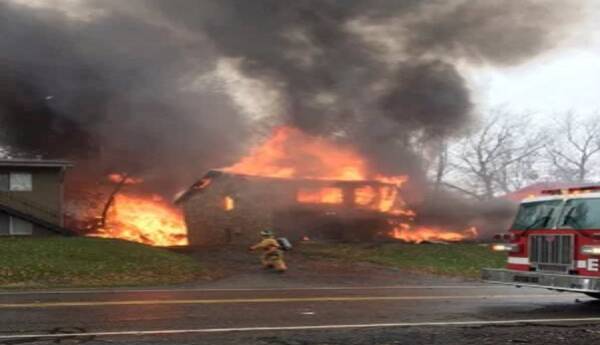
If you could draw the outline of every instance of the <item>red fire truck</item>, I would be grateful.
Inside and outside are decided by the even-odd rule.
[[[522,286],[544,288],[561,291],[581,292],[596,298],[600,298],[600,185],[559,190],[545,190],[541,195],[528,198],[521,202],[516,218],[508,233],[497,235],[498,243],[493,244],[492,249],[496,251],[503,251],[508,253],[506,269],[482,269],[482,278],[485,282]]]

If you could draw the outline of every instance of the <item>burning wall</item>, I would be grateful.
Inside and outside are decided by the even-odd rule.
[[[304,237],[333,237],[339,239],[371,239],[379,236],[415,242],[430,240],[457,241],[476,237],[477,233],[475,227],[462,231],[452,231],[439,227],[419,227],[414,225],[415,213],[406,204],[400,196],[401,187],[407,180],[407,176],[383,176],[372,169],[364,158],[348,146],[306,134],[294,128],[280,127],[266,140],[252,149],[248,155],[232,166],[218,171],[212,171],[181,196],[177,202],[184,206],[190,244],[210,244],[228,242],[248,242],[255,238],[257,232],[264,227],[276,227],[278,231],[293,239]]]
[[[233,175],[223,175],[217,172],[209,172],[205,178],[197,183],[175,202],[183,208],[188,232],[188,240],[191,245],[201,245],[220,244],[232,242],[250,242],[255,240],[256,234],[253,230],[265,228],[271,225],[271,211],[274,206],[267,201],[275,197],[274,193],[282,192],[278,184],[267,186],[259,182],[251,185],[245,184],[245,180],[241,177]],[[284,195],[276,195],[281,199]]]
[[[382,203],[387,207],[399,209],[404,203],[394,194],[393,200],[389,200],[390,189],[396,189],[396,185],[373,181],[351,181],[283,178],[255,176],[212,171],[178,199],[177,203],[184,208],[190,245],[220,244],[233,242],[240,243],[249,243],[256,240],[257,232],[266,228],[275,228],[278,233],[295,240],[305,237],[351,240],[356,239],[368,240],[378,235],[386,238],[389,231],[389,218],[407,217],[379,211]]]

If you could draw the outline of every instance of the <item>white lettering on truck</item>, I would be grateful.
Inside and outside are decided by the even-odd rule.
[[[590,271],[598,271],[599,269],[599,259],[588,259],[587,262],[587,270]]]

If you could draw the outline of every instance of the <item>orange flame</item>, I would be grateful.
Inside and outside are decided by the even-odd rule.
[[[122,183],[128,185],[132,185],[139,184],[143,182],[143,179],[139,178],[131,177],[126,177],[126,175],[118,173],[113,173],[108,175],[108,180],[114,183]]]
[[[380,183],[355,188],[352,202],[357,206],[388,214],[392,217],[405,217],[410,222],[416,216],[415,212],[407,207],[399,194],[400,187],[409,180],[407,176],[385,176],[371,170],[366,160],[350,147],[319,137],[310,136],[297,129],[283,126],[275,129],[271,137],[254,149],[237,163],[221,170],[226,172],[266,177],[347,181],[375,181]],[[414,227],[406,223],[399,226],[391,224],[393,230],[390,235],[395,238],[410,242],[420,243],[424,241],[460,241],[477,237],[477,230],[473,228],[462,231],[451,231],[435,228]],[[320,188],[300,188],[295,199],[301,203],[344,204],[344,194],[340,188],[322,187]]]
[[[318,203],[335,204],[339,204],[343,202],[343,194],[341,188],[334,188],[327,187],[323,188],[299,188],[297,196],[297,201],[303,203]]]
[[[228,196],[227,195],[224,199],[224,208],[226,211],[230,211],[235,209],[235,201],[232,197]]]
[[[453,231],[430,227],[418,227],[414,228],[409,224],[400,224],[394,228],[390,235],[394,238],[407,242],[420,243],[428,241],[429,242],[457,242],[475,239],[478,235],[478,231],[474,226],[462,231]]]
[[[117,238],[157,246],[187,245],[187,232],[183,218],[179,210],[173,207],[157,195],[145,196],[122,194],[117,194],[107,217],[105,227],[100,229],[91,236],[110,238]]]
[[[330,142],[323,138],[309,136],[297,129],[289,127],[277,127],[271,137],[251,151],[249,155],[241,159],[238,163],[223,169],[223,171],[234,173],[269,177],[292,178],[304,178],[338,180],[364,180],[369,178],[366,161],[352,150],[339,144]]]
[[[383,176],[370,170],[366,160],[348,146],[329,141],[325,138],[310,136],[295,128],[282,126],[275,129],[271,137],[251,151],[249,155],[243,158],[237,163],[221,170],[232,173],[279,178],[301,178],[325,180],[350,181],[360,181],[369,180],[381,182],[399,187],[409,179],[405,176]],[[379,188],[362,189],[355,191],[354,203],[383,212],[402,212],[395,209],[398,200],[397,189],[390,186],[384,186]],[[321,191],[313,190],[299,190],[296,201],[303,203],[320,203],[337,204],[343,202],[342,191],[337,188],[323,187]]]

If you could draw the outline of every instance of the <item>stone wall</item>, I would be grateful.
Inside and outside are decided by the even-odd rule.
[[[229,243],[244,244],[251,244],[259,239],[258,233],[262,230],[273,226],[273,215],[276,209],[295,201],[295,188],[285,183],[280,183],[256,181],[249,181],[239,178],[226,175],[213,180],[209,186],[191,196],[183,203],[183,207],[188,231],[189,245],[216,245]],[[225,197],[233,198],[234,207],[230,210],[225,209]]]
[[[278,235],[285,236],[294,241],[306,236],[313,238],[352,240],[364,240],[385,228],[388,224],[385,215],[363,206],[358,207],[354,203],[354,190],[368,184],[364,182],[351,182],[308,180],[296,180],[250,177],[224,173],[212,175],[210,183],[188,193],[187,197],[179,203],[183,208],[188,231],[188,238],[191,246],[221,245],[230,243],[247,245],[259,241],[259,231],[269,228],[274,229]],[[296,200],[298,189],[313,187],[317,188],[328,187],[342,188],[343,202],[336,204],[299,204]],[[233,207],[230,211],[225,208],[225,197],[233,198]]]

